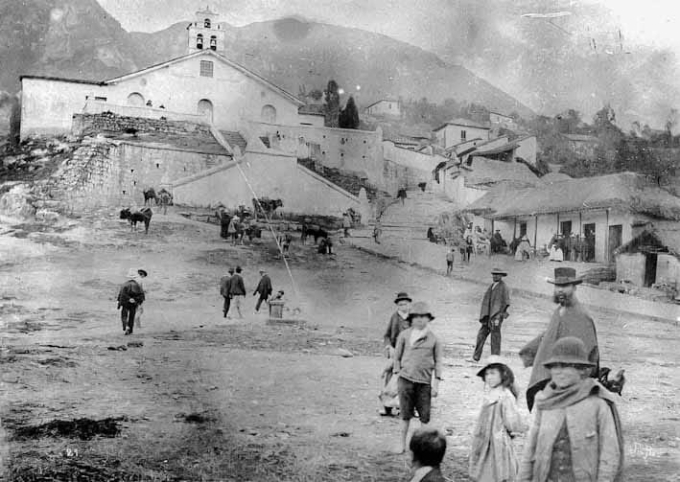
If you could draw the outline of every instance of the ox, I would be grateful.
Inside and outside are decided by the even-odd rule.
[[[303,224],[302,227],[301,241],[304,246],[306,243],[307,237],[311,236],[314,237],[314,243],[317,244],[319,238],[328,239],[329,235],[327,231],[321,228],[317,225],[311,225]]]
[[[262,216],[268,219],[272,213],[274,213],[277,208],[283,207],[283,203],[281,199],[253,198],[252,200],[254,208],[255,217]]]
[[[120,215],[120,219],[127,219],[130,223],[131,229],[136,231],[137,223],[143,222],[145,226],[145,234],[148,234],[149,225],[153,214],[151,208],[145,207],[139,211],[133,212],[128,208],[121,210]]]
[[[159,199],[153,187],[151,187],[144,190],[143,189],[144,201],[144,205],[146,206],[149,202],[150,200],[154,200],[157,206],[158,205]]]

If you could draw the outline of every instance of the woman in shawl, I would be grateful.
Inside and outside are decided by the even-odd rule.
[[[536,397],[536,409],[535,418],[526,444],[518,480],[525,482],[563,481],[568,482],[615,482],[621,480],[623,461],[623,442],[619,418],[613,396],[597,381],[589,377],[593,365],[588,359],[584,343],[576,337],[562,337],[553,345],[551,357],[543,363],[551,373],[551,380]]]

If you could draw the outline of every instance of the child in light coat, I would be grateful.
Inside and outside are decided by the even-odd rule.
[[[471,480],[478,482],[512,482],[516,480],[519,466],[519,462],[513,446],[512,440],[516,434],[526,431],[518,410],[516,402],[517,394],[512,370],[505,364],[499,356],[494,355],[489,358],[486,366],[476,374],[483,379],[489,390],[485,395],[476,427],[473,436],[469,465],[469,473]]]

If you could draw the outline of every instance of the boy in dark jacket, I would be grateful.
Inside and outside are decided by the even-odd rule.
[[[240,319],[244,319],[241,310],[241,305],[244,298],[245,298],[246,292],[244,281],[241,275],[242,270],[240,266],[237,266],[234,274],[231,278],[229,282],[229,292],[232,300],[237,312]]]

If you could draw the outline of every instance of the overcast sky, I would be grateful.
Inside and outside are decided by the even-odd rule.
[[[446,39],[450,19],[456,16],[459,3],[451,0],[223,0],[201,1],[173,0],[99,0],[100,4],[118,20],[126,30],[150,32],[163,29],[178,21],[191,20],[194,11],[207,5],[213,10],[219,12],[222,20],[236,26],[294,15],[321,22],[360,28],[384,34],[433,51],[440,50]],[[524,13],[566,11],[590,4],[606,6],[612,13],[612,17],[606,20],[617,22],[629,41],[652,46],[671,47],[680,54],[680,3],[676,0],[588,0],[584,1],[540,0],[475,0],[476,6],[490,17],[503,14],[509,5],[526,9]]]
[[[680,81],[676,82],[680,56],[680,0],[337,0],[97,0],[129,31],[152,32],[166,28],[174,23],[193,19],[196,10],[208,7],[220,14],[219,20],[238,26],[290,16],[295,16],[318,22],[362,29],[383,34],[433,52],[448,62],[461,64],[541,112],[550,113],[556,93],[565,88],[573,90],[575,83],[584,83],[594,75],[599,77],[600,93],[591,93],[592,103],[583,95],[580,104],[569,98],[570,104],[589,116],[608,99],[608,75],[614,68],[618,73],[618,78],[629,79],[629,85],[619,92],[617,106],[623,114],[641,109],[646,111],[640,118],[656,118],[656,124],[662,123],[668,107],[680,105]],[[543,54],[541,80],[530,76],[536,65],[526,58]],[[523,14],[557,14],[563,15],[556,18],[530,18]],[[564,80],[575,68],[581,75],[581,79]],[[558,69],[549,56],[562,58],[562,70]],[[657,81],[644,73],[651,70],[661,72]],[[651,58],[650,66],[637,69],[637,77],[630,73]],[[620,55],[611,66],[606,55]],[[597,57],[590,50],[597,43]],[[552,87],[553,95],[544,95]]]

